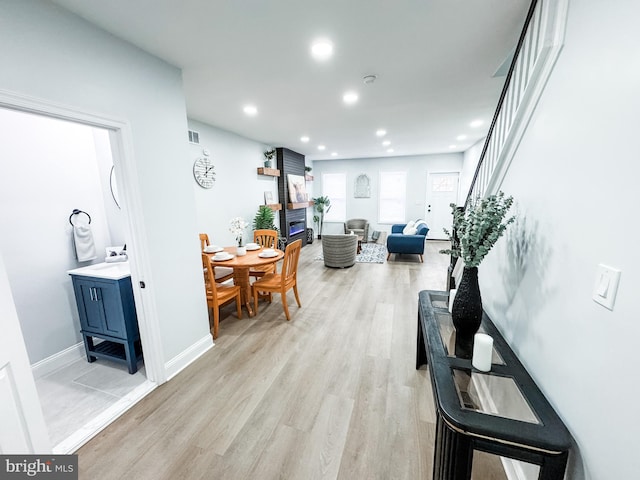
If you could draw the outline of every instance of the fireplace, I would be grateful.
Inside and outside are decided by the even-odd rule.
[[[306,225],[304,220],[297,220],[289,222],[289,238],[299,234],[305,232],[306,228]]]
[[[278,188],[279,202],[283,205],[283,209],[279,213],[279,223],[281,235],[286,236],[287,245],[297,240],[301,240],[303,246],[306,245],[307,207],[309,202],[302,202],[292,203],[289,188],[288,176],[293,175],[304,176],[305,172],[305,160],[303,155],[285,148],[279,147],[276,150],[277,166],[281,173],[278,179]]]

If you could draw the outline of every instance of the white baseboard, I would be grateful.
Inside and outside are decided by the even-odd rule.
[[[154,382],[147,380],[106,410],[102,412],[93,419],[57,445],[53,447],[53,454],[71,454],[76,451],[138,402],[141,400],[157,386]]]
[[[84,342],[80,342],[68,348],[46,358],[32,365],[32,372],[35,379],[41,378],[53,372],[78,360],[85,358]]]
[[[207,335],[179,354],[164,364],[167,376],[167,380],[171,380],[176,375],[194,361],[214,346],[212,335],[208,334]]]

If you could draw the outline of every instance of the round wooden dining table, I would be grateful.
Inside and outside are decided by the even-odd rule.
[[[246,255],[240,256],[236,254],[236,246],[224,247],[224,251],[233,255],[232,259],[217,261],[213,259],[215,253],[209,253],[205,252],[209,257],[213,266],[233,268],[233,278],[234,284],[240,286],[241,290],[242,301],[251,317],[255,315],[252,305],[252,298],[249,271],[253,268],[258,269],[261,267],[275,263],[284,257],[284,253],[282,250],[274,249],[276,255],[272,257],[263,257],[259,255],[265,249],[261,248],[256,250],[247,250]]]

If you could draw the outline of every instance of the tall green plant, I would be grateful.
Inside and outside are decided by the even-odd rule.
[[[447,229],[443,229],[452,242],[452,248],[439,251],[443,253],[462,258],[466,267],[477,267],[505,231],[508,225],[515,221],[515,215],[504,220],[513,202],[513,197],[505,197],[501,190],[498,194],[481,199],[475,199],[464,209],[458,209],[454,203],[450,204],[453,215],[453,227],[459,240],[458,244],[454,243],[453,235]]]
[[[312,199],[314,203],[314,209],[318,214],[319,219],[318,224],[319,225],[318,232],[318,236],[321,237],[323,228],[324,216],[330,210],[331,206],[330,200],[328,196],[320,196]]]
[[[259,208],[253,220],[253,230],[265,229],[280,231],[275,225],[275,215],[272,209],[267,206],[263,205],[259,207]]]

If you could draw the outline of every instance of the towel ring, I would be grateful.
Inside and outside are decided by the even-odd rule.
[[[80,214],[82,213],[86,215],[89,219],[89,225],[91,222],[91,217],[88,213],[78,209],[74,209],[72,212],[72,213],[69,218],[69,223],[73,226],[75,226],[71,220],[74,215]]]

